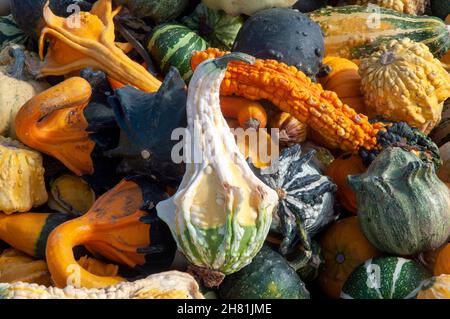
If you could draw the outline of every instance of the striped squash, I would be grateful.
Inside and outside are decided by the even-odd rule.
[[[372,7],[354,6],[344,6],[342,7],[329,7],[318,10],[311,13],[310,17],[321,26],[325,36],[325,55],[332,55],[350,59],[356,59],[374,52],[381,43],[386,43],[395,39],[401,39],[407,37],[417,42],[421,42],[427,45],[435,57],[440,57],[446,53],[450,46],[450,38],[449,29],[442,20],[434,17],[410,15],[405,14],[392,10],[378,7],[376,13]]]
[[[422,282],[430,277],[426,270],[419,264],[411,260],[395,257],[377,257],[379,258],[369,259],[354,270],[345,283],[341,293],[341,299],[411,299],[415,298],[421,286]]]
[[[24,32],[20,29],[11,15],[7,16],[0,16],[0,51],[4,49],[9,43],[24,44],[28,38]]]
[[[190,63],[191,58],[194,51],[202,51],[209,47],[207,42],[197,34],[185,26],[178,24],[163,24],[154,29],[151,34],[147,45],[147,49],[159,67],[160,71],[164,74],[166,74],[171,66],[176,67],[185,81],[188,81],[191,77],[193,73]]]

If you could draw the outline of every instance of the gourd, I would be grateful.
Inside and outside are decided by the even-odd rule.
[[[310,246],[309,237],[312,237],[334,220],[334,212],[333,208],[336,186],[332,183],[328,177],[322,175],[318,169],[311,163],[315,152],[313,150],[303,155],[300,145],[296,145],[282,150],[276,164],[277,166],[276,170],[269,169],[256,172],[257,176],[266,184],[277,192],[278,196],[278,208],[274,212],[272,226],[271,228],[283,236],[283,241],[280,246],[280,253],[285,254],[291,252],[300,241],[304,246],[306,251],[310,250]]]
[[[310,12],[318,9],[327,5],[327,0],[299,0],[293,5],[293,9],[296,9],[304,13]]]
[[[98,276],[81,267],[76,263],[73,252],[73,246],[85,245],[87,249],[101,255],[109,260],[137,269],[146,274],[167,269],[172,262],[175,254],[176,247],[166,226],[156,217],[155,203],[168,196],[147,178],[142,176],[135,176],[123,180],[115,187],[100,197],[86,214],[63,224],[57,227],[49,236],[46,247],[46,257],[48,266],[54,282],[57,287],[65,287],[73,278],[77,280],[71,283],[76,287],[95,288],[110,286],[126,279],[116,276]]]
[[[24,50],[24,48],[15,44],[9,44],[0,53],[0,134],[6,136],[16,138],[14,123],[15,116],[24,103],[37,94],[48,88],[48,84],[44,81],[35,81],[29,69],[25,66],[30,63],[34,63],[40,61],[34,53]]]
[[[186,104],[187,96],[185,83],[176,68],[172,67],[166,77],[158,92],[154,93],[147,93],[131,87],[125,87],[115,91],[114,96],[108,98],[108,102],[114,113],[114,120],[120,128],[120,138],[117,147],[103,153],[106,157],[117,158],[122,161],[117,169],[121,174],[133,174],[150,175],[161,184],[174,188],[179,186],[182,177],[185,172],[185,166],[181,159],[176,159],[176,150],[179,144],[171,137],[176,134],[185,132],[186,122]]]
[[[442,0],[431,0],[431,8],[433,15],[437,16],[444,20],[450,13],[450,5],[448,1]]]
[[[431,277],[422,266],[411,260],[397,257],[378,257],[366,261],[353,271],[345,283],[341,295],[341,299],[414,299],[419,291],[422,281]]]
[[[40,285],[49,286],[51,285],[51,280],[46,263],[42,260],[36,260],[13,248],[7,248],[0,255],[0,283],[26,282],[31,283],[35,283]]]
[[[119,272],[119,268],[117,265],[111,264],[107,264],[99,260],[92,257],[84,256],[83,256],[77,260],[78,265],[90,273],[92,273],[99,276],[117,276],[118,272]]]
[[[293,146],[294,144],[298,144],[303,142],[307,139],[308,129],[307,125],[299,121],[294,117],[288,113],[284,112],[279,112],[271,118],[270,123],[271,128],[279,129],[279,138],[280,146],[287,147]]]
[[[220,102],[221,110],[224,117],[229,118],[234,118],[238,120],[241,127],[245,129],[250,128],[258,129],[261,128],[265,128],[267,123],[267,116],[266,112],[264,108],[260,103],[243,98],[237,97],[221,97]]]
[[[53,287],[48,288],[34,284],[19,283],[7,284],[0,284],[0,298],[3,299],[204,299],[195,280],[188,274],[177,271],[170,271],[151,275],[146,278],[130,282],[124,282],[108,287],[100,289],[75,288],[71,286],[61,289]]]
[[[411,14],[424,14],[427,3],[427,0],[353,0],[348,2],[350,4],[363,5],[370,5],[368,4],[376,5],[394,10],[402,13]]]
[[[227,0],[203,0],[203,3],[208,7],[215,10],[222,10],[231,15],[245,14],[250,16],[259,11],[269,8],[278,7],[282,7],[284,8],[292,6],[297,0],[239,0],[231,2]]]
[[[322,255],[325,262],[319,273],[318,283],[322,291],[331,298],[338,299],[340,296],[342,288],[347,279],[356,267],[367,260],[379,256],[380,252],[367,240],[361,230],[357,217],[353,216],[338,221],[328,228],[321,239],[320,243],[322,250]]]
[[[406,122],[412,127],[416,127],[427,134],[440,122],[443,104],[450,96],[450,74],[444,69],[439,61],[433,57],[426,45],[414,42],[406,38],[399,41],[395,40],[389,43],[381,45],[378,51],[366,58],[362,59],[359,71],[362,79],[362,87],[366,105],[374,113],[388,120]]]
[[[96,197],[95,193],[85,181],[79,177],[74,175],[65,174],[58,177],[50,183],[50,191],[48,205],[50,208],[60,213],[72,214],[76,216],[80,216],[86,213],[91,207],[95,201]]]
[[[417,295],[417,299],[450,299],[450,275],[440,275],[424,281]]]
[[[204,39],[188,28],[180,24],[164,24],[158,26],[152,30],[147,46],[147,49],[163,74],[166,74],[171,66],[176,67],[185,81],[188,81],[191,77],[193,73],[191,69],[190,62],[191,57],[194,51],[201,51],[206,49],[209,45]]]
[[[0,214],[0,240],[4,241],[14,248],[38,259],[44,259],[47,240],[50,233],[59,225],[71,219],[71,217],[66,214],[50,213],[19,213],[11,215]]]
[[[133,15],[139,18],[149,18],[158,24],[177,18],[188,6],[190,1],[188,0],[118,0],[114,2],[120,5],[125,5],[130,11]]]
[[[365,173],[361,175],[348,177],[348,183],[356,194],[358,206],[358,216],[363,232],[369,241],[380,250],[387,253],[406,256],[437,248],[446,242],[450,234],[450,191],[447,187],[436,175],[433,165],[422,161],[415,155],[398,147],[386,149],[376,158]]]
[[[450,184],[450,141],[445,144],[439,149],[440,153],[443,163],[442,167],[437,171],[437,174],[440,179],[448,185]]]
[[[281,110],[289,113],[301,122],[306,124],[324,139],[326,143],[334,148],[346,151],[358,151],[367,166],[383,149],[400,141],[415,150],[418,155],[424,158],[432,158],[437,166],[441,164],[437,146],[428,138],[418,130],[412,129],[404,123],[369,122],[367,117],[362,114],[357,114],[353,109],[342,103],[334,92],[324,91],[320,85],[314,83],[298,69],[273,60],[263,60],[257,59],[255,64],[251,65],[236,61],[230,63],[221,86],[221,96],[236,95],[252,100],[268,100]],[[209,49],[203,52],[196,52],[191,61],[193,69],[202,61],[227,54],[216,49]]]
[[[358,209],[356,195],[347,183],[348,176],[362,174],[368,169],[363,163],[361,157],[357,154],[345,153],[334,160],[327,169],[326,173],[337,186],[337,198],[344,208],[354,214],[357,214]]]
[[[6,16],[0,16],[0,51],[10,44],[25,44],[28,38],[23,32],[17,25],[14,19],[10,14]]]
[[[231,16],[223,12],[210,9],[201,2],[196,8],[192,14],[182,20],[182,23],[205,39],[212,47],[218,48],[224,50],[230,50],[240,29],[244,23],[244,19],[240,16]]]
[[[344,6],[340,7],[327,7],[309,13],[310,18],[321,26],[324,33],[325,47],[325,56],[330,55],[348,59],[357,59],[375,52],[381,44],[405,38],[409,38],[416,42],[421,42],[427,45],[434,56],[438,58],[444,55],[450,47],[450,36],[448,28],[442,20],[434,17],[410,15],[400,13],[393,10],[382,8],[373,9],[362,6]],[[373,18],[376,13],[376,19]]]
[[[277,203],[277,193],[262,182],[255,176],[239,151],[233,136],[221,112],[219,90],[228,62],[237,59],[253,64],[254,59],[242,53],[234,53],[227,56],[207,61],[201,64],[195,72],[189,86],[187,106],[188,133],[196,138],[188,140],[187,148],[193,152],[186,155],[186,172],[175,195],[157,205],[158,216],[169,226],[180,250],[191,263],[191,271],[201,274],[206,286],[217,286],[222,281],[224,276],[236,272],[251,262],[262,246],[269,230],[273,211]]]
[[[309,299],[309,293],[306,289],[304,284],[296,273],[281,255],[277,253],[267,246],[263,247],[250,264],[239,271],[225,278],[224,282],[220,285],[219,292],[221,298],[226,299]]]
[[[450,244],[446,244],[442,250],[441,249],[439,253],[437,256],[434,268],[434,275],[437,276],[444,274],[446,274],[450,275]]]
[[[367,114],[363,96],[361,89],[361,77],[358,72],[359,66],[352,61],[339,57],[328,56],[323,59],[322,71],[324,70],[325,76],[319,76],[319,81],[325,90],[336,92],[341,101],[353,108],[356,112],[360,113]]]
[[[44,7],[45,26],[42,30],[39,42],[39,56],[44,59],[45,40],[49,40],[49,45],[44,62],[40,70],[40,76],[61,75],[66,75],[88,67],[104,71],[112,78],[122,83],[132,85],[144,91],[154,92],[159,89],[161,82],[150,74],[144,67],[133,61],[115,44],[114,27],[113,17],[119,13],[120,7],[112,11],[111,0],[97,0],[90,12],[80,11],[80,26],[76,28],[71,27],[73,22],[70,18],[63,18],[55,15],[50,8],[48,2]]]
[[[324,52],[324,42],[322,32],[318,24],[312,21],[307,15],[291,9],[279,8],[265,10],[257,13],[252,16],[244,23],[237,36],[233,46],[232,51],[246,53],[260,59],[273,59],[295,67],[303,72],[314,80],[319,71]]]
[[[17,212],[24,212],[28,211],[32,208],[43,204],[47,201],[48,197],[45,187],[44,174],[44,170],[42,162],[42,156],[37,152],[26,147],[19,142],[11,139],[0,136],[0,211],[6,214],[11,214]]]

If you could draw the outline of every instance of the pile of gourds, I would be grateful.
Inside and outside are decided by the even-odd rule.
[[[222,0],[0,0],[0,298],[137,298],[248,298],[441,299],[450,299],[450,27],[450,1],[406,0],[329,1],[263,0],[230,1]],[[235,132],[258,133],[256,139],[240,136]]]

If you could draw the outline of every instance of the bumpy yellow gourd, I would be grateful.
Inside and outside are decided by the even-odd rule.
[[[398,12],[410,14],[423,14],[425,10],[426,6],[427,0],[353,0],[348,2],[350,3],[348,4],[365,5],[372,4],[398,11]]]
[[[29,149],[19,142],[11,139],[0,136],[0,211],[9,214],[16,212],[24,212],[28,211],[32,208],[44,204],[47,200],[48,196],[45,188],[44,175],[44,169],[42,163],[42,157],[39,153]]]
[[[440,120],[444,101],[450,97],[450,76],[439,61],[433,57],[426,45],[414,42],[407,38],[399,41],[395,40],[387,44],[381,45],[378,51],[366,58],[362,59],[359,71],[362,78],[362,88],[367,108],[374,113],[388,120],[407,122],[410,126],[418,128],[428,134]]]

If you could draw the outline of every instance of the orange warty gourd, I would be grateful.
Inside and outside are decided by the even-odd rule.
[[[305,74],[292,65],[291,67],[277,61],[256,59],[255,64],[248,64],[233,60],[229,65],[224,79],[221,86],[221,95],[236,95],[252,100],[258,100],[265,99],[270,101],[280,109],[291,114],[303,123],[307,124],[322,136],[328,144],[346,151],[355,151],[362,147],[370,150],[377,146],[377,134],[385,126],[381,123],[370,124],[366,115],[356,113],[352,108],[340,101],[336,93],[324,90],[320,84],[313,83]],[[196,52],[191,61],[193,70],[204,60],[225,55],[227,53],[216,49],[207,49],[206,51]]]
[[[360,228],[356,215],[336,222],[326,231],[322,238],[320,243],[325,264],[319,274],[318,281],[320,288],[330,297],[336,299],[340,297],[341,291],[344,284],[348,277],[355,268],[368,259],[378,256],[379,252],[372,245],[364,236]]]
[[[438,276],[442,274],[449,274],[450,276],[450,243],[440,250],[439,254],[437,255],[436,262],[434,268],[434,276]]]
[[[79,26],[74,27],[72,17],[64,18],[54,15],[49,6],[49,1],[44,7],[43,14],[46,26],[42,29],[39,46],[39,53],[42,60],[44,56],[45,40],[50,40],[49,50],[45,56],[45,61],[40,71],[41,76],[58,75],[66,75],[84,68],[89,67],[103,71],[116,81],[132,85],[144,91],[151,92],[156,92],[161,85],[160,81],[154,77],[142,66],[130,59],[122,50],[125,46],[116,44],[113,19],[121,10],[120,6],[112,11],[112,0],[98,0],[93,6],[91,12],[80,12]]]
[[[358,72],[359,66],[350,60],[338,57],[326,56],[322,62],[325,67],[325,72],[329,72],[323,77],[319,77],[319,81],[325,90],[334,91],[343,103],[348,105],[353,108],[356,112],[366,114],[366,110],[363,95],[361,91],[361,77]]]
[[[357,203],[356,196],[352,189],[349,186],[347,182],[347,177],[351,175],[357,175],[361,174],[365,172],[367,168],[363,163],[360,156],[356,154],[347,153],[340,156],[333,161],[328,168],[326,173],[338,187],[337,192],[338,199],[344,208],[356,215],[357,213]]]

